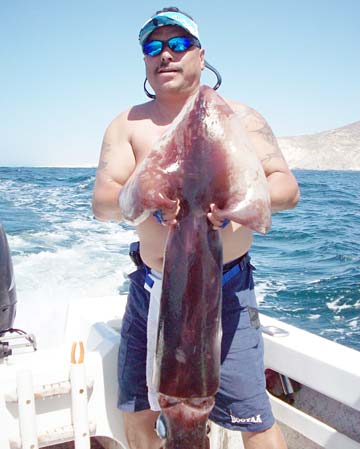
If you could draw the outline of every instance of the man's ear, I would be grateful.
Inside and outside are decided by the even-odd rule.
[[[201,70],[204,70],[205,66],[205,49],[201,48],[200,51],[200,60]]]

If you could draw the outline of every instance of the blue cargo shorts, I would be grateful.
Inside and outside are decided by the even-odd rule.
[[[265,430],[275,423],[266,389],[263,360],[263,343],[252,275],[254,268],[250,262],[250,256],[247,254],[236,260],[223,266],[222,330],[220,387],[215,397],[215,405],[210,415],[211,420],[227,429],[254,432]],[[118,407],[125,412],[135,412],[150,408],[146,378],[147,338],[147,322],[149,310],[150,294],[153,282],[150,269],[139,260],[136,272],[129,274],[130,284],[127,305],[122,324],[118,363],[118,376],[119,388]]]

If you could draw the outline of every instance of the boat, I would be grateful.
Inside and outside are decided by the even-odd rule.
[[[0,330],[0,449],[71,448],[66,442],[74,442],[76,449],[98,448],[111,449],[128,449],[124,432],[121,413],[117,408],[117,356],[120,339],[121,322],[126,303],[126,295],[79,299],[68,306],[66,323],[62,344],[49,348],[37,348],[35,336],[19,331]],[[271,401],[274,414],[284,433],[289,449],[360,449],[360,352],[331,341],[262,314],[261,321],[265,344],[265,363]],[[229,431],[211,423],[209,433],[211,448],[222,449],[242,448],[238,432]],[[13,313],[8,310],[16,304],[16,298],[12,297],[12,301],[0,301],[0,311],[12,326]],[[11,278],[12,270],[8,269],[9,276],[5,277],[9,289],[14,284]]]

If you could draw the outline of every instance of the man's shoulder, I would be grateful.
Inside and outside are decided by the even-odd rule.
[[[130,125],[134,122],[150,118],[151,105],[152,101],[132,106],[126,109],[117,115],[109,124],[109,128],[116,128],[120,127],[122,128]]]
[[[119,114],[113,121],[118,122],[116,121],[121,121],[125,120],[130,121],[139,120],[143,120],[150,117],[152,109],[152,101],[148,101],[145,103],[137,104],[126,109]]]
[[[226,101],[229,105],[234,111],[241,120],[244,127],[247,131],[256,131],[262,129],[267,123],[263,116],[255,109],[244,103],[226,99]]]

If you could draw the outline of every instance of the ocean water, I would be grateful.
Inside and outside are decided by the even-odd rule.
[[[12,254],[17,288],[18,305],[15,326],[36,334],[40,346],[50,346],[60,341],[64,329],[67,304],[85,297],[113,295],[126,292],[128,287],[126,275],[133,268],[127,254],[129,243],[137,238],[133,228],[123,224],[98,222],[92,218],[91,198],[96,169],[86,168],[0,168],[0,219],[6,230]],[[360,350],[360,172],[310,171],[295,171],[303,195],[297,209],[274,214],[271,232],[266,236],[257,235],[252,249],[252,261],[256,267],[256,289],[261,311],[279,319],[350,347]]]

